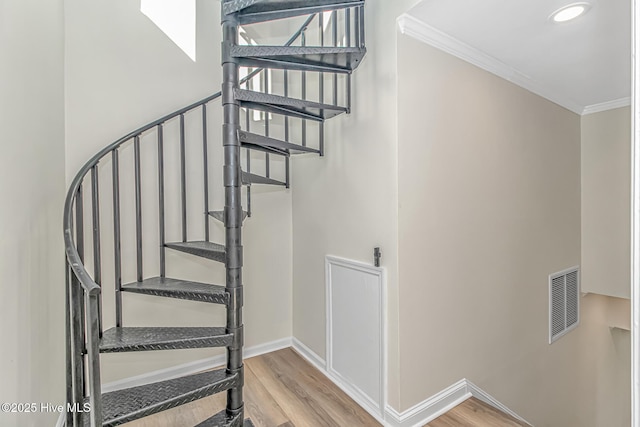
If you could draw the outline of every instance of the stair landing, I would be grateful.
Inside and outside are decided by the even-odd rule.
[[[485,403],[473,397],[471,397],[446,413],[425,425],[424,427],[530,427],[529,425],[508,415]]]

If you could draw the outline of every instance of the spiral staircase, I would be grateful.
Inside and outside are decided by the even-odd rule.
[[[242,225],[251,214],[251,190],[254,185],[290,186],[289,156],[303,154],[324,155],[324,121],[351,110],[351,75],[365,55],[364,20],[364,0],[226,0],[222,2],[222,91],[141,127],[101,150],[82,167],[72,182],[65,202],[64,231],[66,257],[67,403],[66,426],[116,426],[217,393],[227,392],[227,408],[197,426],[252,426],[251,421],[244,419],[243,384],[243,264]],[[102,394],[100,354],[214,347],[227,347],[227,367]],[[223,305],[226,311],[226,325],[210,327],[147,327],[123,326],[123,298],[130,293]],[[225,271],[225,285],[195,282],[167,275],[167,250],[223,263]],[[212,103],[222,102],[222,141],[223,209],[209,209],[215,190],[209,169],[214,169],[210,141]],[[304,19],[302,25],[283,46],[264,46],[249,37],[251,25]],[[194,187],[201,188],[200,199],[204,207],[203,236],[192,240],[193,231],[189,231]],[[103,311],[103,296],[113,289],[114,324],[108,328]],[[224,227],[224,242],[213,243],[211,220]],[[159,244],[152,255],[144,241],[154,227]],[[202,186],[186,185],[195,167],[201,168]],[[154,185],[149,185],[149,150],[154,150]],[[199,165],[189,163],[194,146],[199,148]],[[176,145],[177,157],[164,155],[168,144]],[[168,202],[170,189],[177,189],[176,203]],[[175,221],[169,219],[168,208],[179,212]],[[155,204],[149,205],[148,192],[153,191]],[[133,203],[124,201],[124,193],[133,195]],[[148,223],[149,212],[153,212],[152,228]],[[169,236],[178,236],[175,241],[168,241]],[[76,409],[91,407],[86,413]],[[175,165],[176,173],[167,173]]]

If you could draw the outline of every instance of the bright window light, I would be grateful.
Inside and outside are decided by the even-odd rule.
[[[590,7],[589,3],[581,2],[583,3],[576,3],[565,6],[557,10],[551,14],[550,18],[553,22],[560,23],[570,21],[579,17],[583,15],[588,11]]]
[[[141,0],[140,10],[145,15],[161,30],[187,55],[194,61],[196,61],[196,0]]]

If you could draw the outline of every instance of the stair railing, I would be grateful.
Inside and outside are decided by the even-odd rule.
[[[101,163],[111,161],[111,201],[113,220],[113,255],[116,326],[122,326],[122,268],[123,264],[121,222],[121,152],[129,143],[133,145],[135,207],[136,263],[135,269],[137,280],[142,281],[144,272],[142,207],[141,139],[155,133],[157,163],[159,264],[160,274],[164,278],[166,268],[165,243],[165,125],[179,120],[180,182],[180,231],[183,241],[187,241],[186,133],[185,115],[201,110],[204,205],[204,228],[205,240],[209,241],[209,174],[207,105],[222,97],[220,91],[201,100],[152,122],[124,136],[101,150],[82,166],[71,182],[65,201],[63,218],[66,272],[66,308],[67,402],[81,406],[87,397],[91,407],[91,425],[101,425],[101,387],[99,346],[103,331],[102,300],[103,265],[101,215],[101,203],[99,179],[99,170]],[[351,8],[343,10],[343,46],[364,45],[363,6],[356,6],[351,18]],[[314,19],[318,18],[320,47],[325,45],[326,17],[324,13],[317,13],[310,15],[283,46],[290,46],[299,41],[303,46],[307,41],[307,32]],[[330,16],[333,46],[338,46],[338,11],[331,11]],[[85,233],[91,236],[90,250],[93,275],[88,271],[85,262]],[[80,412],[68,411],[66,423],[68,427],[81,425]],[[318,73],[318,100],[323,103],[326,89],[324,73]],[[290,71],[284,70],[282,83],[285,97],[291,93]],[[241,87],[264,72],[265,68],[256,68],[240,81]],[[286,116],[284,122],[285,141],[289,142],[294,126]],[[345,98],[349,109],[351,102],[351,75],[347,74]],[[333,75],[333,104],[338,106],[338,76]],[[319,154],[324,153],[324,130],[322,122],[319,126]],[[306,121],[300,120],[302,147],[307,145]],[[286,187],[290,182],[289,153],[285,153]],[[247,148],[244,169],[251,172],[251,150]],[[251,215],[251,185],[246,187],[247,209]],[[265,170],[268,178],[270,172],[270,155],[265,152]],[[302,71],[302,97],[306,96],[306,72]],[[249,130],[252,112],[247,107],[245,130]],[[270,117],[265,113],[265,136],[269,135]],[[264,87],[268,92],[268,74],[264,73],[266,82]],[[90,227],[84,216],[91,216]],[[91,199],[87,204],[85,196]]]

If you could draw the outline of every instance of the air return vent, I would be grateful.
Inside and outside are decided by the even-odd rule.
[[[580,295],[579,276],[579,268],[575,267],[549,276],[549,342],[550,344],[576,327],[579,323],[579,299]]]

